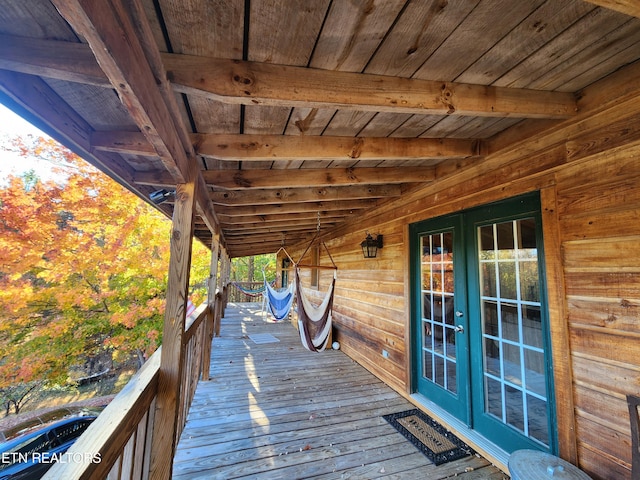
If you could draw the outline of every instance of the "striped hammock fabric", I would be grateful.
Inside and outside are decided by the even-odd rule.
[[[265,276],[264,285],[269,310],[277,321],[280,321],[287,317],[293,303],[294,297],[294,288],[295,282],[290,284],[287,288],[275,290],[267,281]]]
[[[264,294],[265,292],[265,286],[263,285],[256,289],[249,289],[243,286],[236,282],[232,282],[233,285],[244,294],[249,296],[253,296],[256,297]]]
[[[298,323],[301,340],[304,347],[310,351],[317,352],[324,351],[329,341],[332,324],[332,309],[337,271],[334,271],[333,281],[322,302],[317,308],[304,295],[298,276],[298,268],[295,268],[295,275],[296,293],[298,297]]]

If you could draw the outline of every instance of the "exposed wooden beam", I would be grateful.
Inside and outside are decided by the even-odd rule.
[[[341,72],[263,63],[163,53],[163,60],[173,87],[178,91],[209,97],[226,103],[310,107],[420,114],[431,114],[529,118],[567,118],[576,114],[576,100],[572,94],[414,79],[348,72]],[[4,35],[0,44],[0,68],[109,87],[114,85],[110,72],[103,76],[98,72],[106,67],[98,57],[101,68],[97,68],[84,44],[47,40],[34,40]],[[602,3],[631,15],[639,9],[633,0],[600,0],[593,3]]]
[[[267,243],[276,247],[276,249],[283,244],[283,238],[280,232],[273,232],[271,233],[266,233],[260,236],[254,235],[243,237],[245,236],[239,236],[234,238],[229,241],[229,246],[235,250],[242,249],[249,249],[257,245],[263,245]],[[317,231],[315,228],[301,234],[303,240],[308,237],[312,237]],[[299,233],[296,237],[296,242],[301,240]],[[284,244],[286,245],[286,239],[284,239]]]
[[[205,181],[209,186],[228,189],[255,189],[321,187],[329,186],[374,185],[397,184],[411,182],[420,183],[429,182],[435,180],[435,167],[396,167],[382,168],[371,167],[369,168],[339,168],[317,169],[273,170],[211,170],[202,172]]]
[[[173,93],[167,83],[154,39],[143,8],[139,1],[121,0],[53,0],[54,5],[76,32],[86,39],[100,66],[148,142],[153,145],[159,157],[178,185],[172,235],[162,355],[158,386],[157,404],[151,452],[151,474],[153,478],[166,479],[171,477],[174,453],[181,427],[178,423],[180,405],[184,348],[181,341],[184,328],[194,216],[197,202],[211,224],[212,232],[217,232],[218,228],[192,146],[178,112]]]
[[[299,169],[276,169],[266,170],[262,169],[242,170],[203,170],[202,174],[206,184],[215,188],[240,190],[249,189],[295,188],[312,187],[386,184],[417,183],[432,182],[436,177],[436,167],[368,167],[356,168]],[[148,185],[158,187],[174,187],[172,178],[168,175],[159,175],[155,172],[141,172],[134,175],[135,183],[142,185]]]
[[[116,3],[117,0],[103,2],[74,0],[54,0],[54,4],[75,30],[86,38],[100,66],[143,134],[174,179],[176,183],[184,183],[195,178],[197,172],[190,167],[188,158],[184,153],[177,130],[164,97],[158,87],[154,69],[147,58],[147,53],[130,18],[131,13],[126,6]]]
[[[234,232],[232,235],[243,234],[247,231],[250,230],[264,229],[266,231],[291,231],[294,229],[310,229],[317,228],[317,219],[284,219],[277,221],[236,224],[221,224],[222,229],[233,228]],[[343,218],[333,218],[329,219],[325,218],[322,223],[323,226],[332,225],[343,220]]]
[[[111,88],[111,83],[98,64],[93,53],[87,44],[63,41],[56,41],[0,34],[0,69],[10,70],[33,75]]]
[[[290,203],[330,201],[388,197],[401,196],[401,188],[397,185],[375,185],[370,186],[329,187],[319,188],[292,188],[261,190],[248,190],[240,191],[232,190],[212,192],[210,196],[214,204],[229,205],[256,205]]]
[[[404,160],[422,159],[463,158],[481,155],[481,142],[476,140],[460,139],[408,138],[373,137],[302,136],[284,135],[232,135],[196,134],[191,136],[198,154],[207,157],[223,160],[255,161],[272,160],[344,160],[348,159],[365,160],[399,159]]]
[[[232,233],[227,233],[227,241],[230,242],[234,239],[241,238],[245,240],[249,237],[254,235],[275,234],[281,239],[284,232],[309,232],[317,230],[316,224],[312,222],[311,223],[298,224],[294,223],[286,226],[280,226],[276,225],[272,226],[259,225],[251,226],[244,226],[240,229],[234,228]],[[336,223],[328,223],[324,226],[332,226]]]
[[[144,134],[140,132],[118,131],[95,131],[91,136],[91,149],[99,151],[104,151],[125,154],[148,156],[157,156],[157,152],[151,143],[148,142]]]
[[[376,206],[378,199],[359,199],[331,201],[325,201],[298,203],[263,204],[251,205],[242,205],[238,206],[234,205],[216,205],[216,211],[221,215],[233,216],[238,217],[253,215],[276,215],[280,214],[285,215],[296,213],[313,212],[313,213],[336,210],[342,210],[355,211],[363,209],[372,208]]]
[[[197,155],[223,160],[239,161],[290,160],[409,160],[422,159],[465,158],[484,155],[484,148],[481,141],[471,139],[362,137],[312,136],[229,134],[191,134],[191,138]],[[155,155],[154,149],[146,140],[141,132],[95,132],[91,139],[92,148],[97,150],[142,155]]]
[[[640,2],[637,0],[585,0],[590,3],[631,16],[635,17],[640,18]]]
[[[275,253],[282,245],[281,241],[267,239],[262,241],[259,240],[251,243],[244,242],[240,242],[237,244],[231,246],[230,253],[231,257],[242,257],[270,253]],[[301,240],[303,241],[308,238],[306,238]],[[307,236],[311,238],[311,235]]]
[[[181,119],[171,87],[166,80],[166,75],[144,13],[141,8],[129,2],[125,5],[95,2],[78,0],[56,0],[54,4],[75,30],[87,40],[89,50],[94,57],[93,61],[103,73],[109,85],[116,90],[146,139],[172,176],[176,184],[185,182],[193,175],[198,176],[198,171],[191,166],[197,162],[193,148]],[[61,52],[56,54],[40,44],[24,42],[19,46],[24,49],[37,47],[32,65],[44,65],[41,75],[55,71],[61,79],[66,57],[67,76],[77,74],[76,81],[81,81],[85,75],[87,83],[104,85],[101,80],[91,81],[98,77],[96,68],[90,64],[90,56],[85,52],[81,52],[82,46],[69,42],[53,42],[53,50],[60,48]],[[207,198],[203,180],[199,178],[198,210],[212,231],[216,231],[217,225],[214,212]],[[50,53],[55,60],[45,60]],[[125,20],[120,22],[113,17],[118,17]],[[129,17],[138,18],[132,23]]]
[[[218,215],[221,226],[251,224],[266,224],[285,221],[310,220],[317,222],[319,213],[322,222],[331,221],[343,218],[353,213],[353,211],[347,210],[338,210],[336,211],[314,212],[307,212],[283,214],[254,215],[244,216],[240,216]]]
[[[577,110],[575,97],[571,94],[562,92],[550,92],[403,78],[368,74],[322,70],[310,68],[185,55],[163,54],[166,69],[174,88],[180,92],[208,97],[222,102],[235,104],[308,107],[419,114],[459,115],[526,118],[567,118],[575,115]]]

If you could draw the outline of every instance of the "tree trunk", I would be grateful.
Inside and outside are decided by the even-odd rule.
[[[253,282],[254,280],[254,273],[255,267],[254,258],[255,257],[251,256],[248,259],[248,276],[247,281],[249,282]]]

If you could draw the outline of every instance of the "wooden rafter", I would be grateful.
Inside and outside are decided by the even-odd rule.
[[[163,54],[166,69],[174,88],[180,92],[209,97],[222,102],[252,105],[290,106],[419,114],[465,115],[476,116],[530,118],[567,118],[576,114],[576,99],[569,93],[527,90],[393,77],[378,75],[323,70],[301,67],[184,55]]]
[[[399,159],[403,160],[437,158],[464,158],[481,154],[481,143],[475,140],[459,139],[364,137],[311,136],[275,135],[230,135],[196,134],[191,137],[199,155],[224,160],[240,160],[245,161],[258,160],[342,160],[349,159],[366,160]]]
[[[166,81],[160,80],[166,78],[152,35],[141,11],[133,4],[124,5],[117,2],[81,2],[77,0],[57,0],[53,2],[60,12],[87,41],[100,67],[119,96],[141,131],[177,184],[194,181],[200,185],[196,192],[199,211],[214,233],[218,230],[217,221],[210,202],[206,196],[206,187],[197,167],[197,161],[186,130],[182,124],[171,88]],[[131,21],[132,17],[143,21]]]
[[[640,2],[637,0],[586,0],[587,2],[631,16],[635,17],[640,18]]]
[[[313,202],[393,197],[401,196],[401,188],[397,185],[374,185],[370,186],[329,187],[315,188],[292,188],[260,190],[245,190],[241,191],[231,190],[211,192],[210,196],[214,204],[231,205],[252,205]]]
[[[485,150],[484,143],[475,139],[363,137],[265,135],[244,135],[192,134],[191,138],[197,155],[221,160],[262,161],[317,160],[403,160],[454,159],[484,156]],[[147,156],[155,156],[155,150],[140,132],[103,132],[93,132],[91,139],[91,148],[100,151]]]
[[[220,188],[233,189],[292,188],[305,188],[360,185],[383,185],[416,182],[421,183],[434,181],[435,177],[435,167],[400,167],[378,168],[372,167],[370,168],[345,168],[278,170],[271,170],[266,175],[264,170],[203,171],[203,175],[207,184]]]
[[[81,43],[40,39],[0,34],[0,68],[7,70],[62,80],[98,86],[106,88],[112,88],[111,83],[100,67],[89,45]]]
[[[192,146],[180,118],[173,94],[165,79],[155,42],[141,5],[138,1],[110,0],[53,0],[60,13],[79,34],[86,39],[99,64],[131,116],[177,184],[166,303],[162,357],[158,383],[157,406],[150,452],[152,478],[170,479],[175,447],[179,433],[178,414],[185,351],[182,344],[188,286],[191,245],[194,226],[194,215],[197,204],[212,233],[218,233],[219,229]]]
[[[323,223],[336,219],[341,219],[353,213],[351,210],[335,210],[337,211],[314,212],[304,212],[285,214],[250,215],[244,216],[217,215],[222,226],[228,226],[250,224],[267,224],[285,221],[293,221],[304,220],[317,222],[319,214]]]
[[[352,211],[357,211],[362,209],[373,208],[377,203],[377,199],[372,198],[370,199],[355,199],[351,200],[325,201],[298,203],[289,203],[242,205],[216,205],[216,212],[220,215],[224,215],[238,217],[257,215],[293,214],[297,213],[312,212],[316,215],[316,212],[339,210]]]
[[[404,78],[358,73],[342,72],[263,63],[175,54],[161,54],[171,85],[178,91],[212,98],[226,103],[310,107],[405,113],[531,118],[567,118],[576,114],[576,101],[573,94]],[[100,74],[100,68],[90,56],[89,47],[69,42],[27,39],[3,35],[0,44],[0,68],[103,86],[111,87],[113,79]]]

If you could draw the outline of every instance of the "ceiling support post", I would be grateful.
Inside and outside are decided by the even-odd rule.
[[[183,338],[185,331],[185,326],[196,203],[196,184],[192,182],[177,185],[171,237],[170,258],[161,358],[151,455],[151,478],[162,480],[171,478],[175,449],[182,427],[178,422],[178,418],[184,418],[179,411],[182,406],[182,390],[185,350],[183,346]]]

